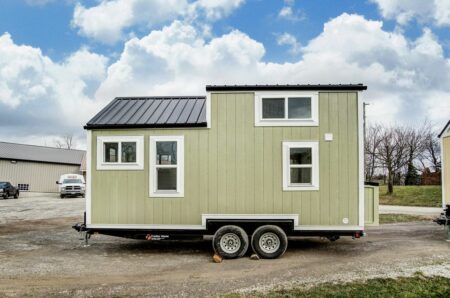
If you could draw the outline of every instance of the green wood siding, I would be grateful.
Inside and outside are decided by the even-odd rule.
[[[358,225],[358,155],[357,92],[320,92],[319,97],[319,127],[254,127],[254,93],[211,93],[211,128],[169,129],[94,130],[92,134],[92,224],[201,224],[201,214],[299,214],[300,225],[343,225],[343,218],[349,218],[349,225]],[[149,198],[149,139],[150,135],[185,135],[185,194],[183,198]],[[316,191],[282,191],[282,141],[319,141],[320,190]],[[96,137],[109,135],[144,135],[144,171],[96,171]],[[324,141],[324,133],[333,133],[333,142]]]
[[[376,226],[380,225],[379,224],[379,187],[377,186],[370,186],[366,185],[365,188],[365,225]]]

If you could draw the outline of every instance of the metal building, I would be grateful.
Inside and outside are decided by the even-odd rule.
[[[17,186],[21,191],[44,192],[57,192],[58,188],[55,182],[59,179],[60,175],[70,173],[83,174],[82,163],[86,152],[82,150],[73,150],[31,145],[19,144],[14,143],[0,142],[0,181],[8,181]]]

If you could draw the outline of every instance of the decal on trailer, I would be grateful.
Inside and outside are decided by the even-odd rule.
[[[169,238],[169,235],[157,235],[147,234],[145,238],[146,240],[153,241],[151,240],[155,241],[164,240]]]

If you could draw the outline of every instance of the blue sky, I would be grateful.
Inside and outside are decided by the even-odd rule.
[[[238,0],[221,1],[215,0],[109,0],[87,1],[65,0],[1,0],[0,5],[0,55],[0,82],[0,126],[14,130],[14,135],[0,133],[0,139],[49,144],[61,134],[73,134],[79,138],[80,146],[84,146],[82,125],[111,98],[118,95],[181,94],[202,93],[206,83],[355,83],[362,82],[368,84],[367,100],[373,103],[369,116],[370,121],[408,124],[427,119],[435,122],[438,127],[450,117],[450,59],[450,4],[442,0],[423,1],[379,0],[364,1]]]

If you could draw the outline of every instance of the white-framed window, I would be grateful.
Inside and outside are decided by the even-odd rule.
[[[293,92],[288,91],[284,92],[255,92],[255,126],[319,126],[318,111],[318,92]]]
[[[149,180],[150,190],[149,197],[184,197],[184,136],[150,136],[150,167]]]
[[[97,136],[97,170],[143,170],[144,166],[143,160],[144,160],[143,152],[144,148],[144,136]]]
[[[283,191],[304,191],[319,190],[319,161],[318,142],[314,141],[310,141],[308,142],[283,142],[282,148],[283,154]]]

